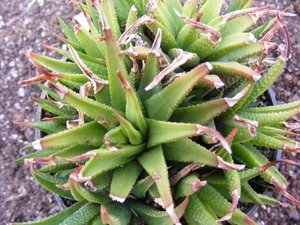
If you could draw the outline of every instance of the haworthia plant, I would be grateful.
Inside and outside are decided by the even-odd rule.
[[[82,12],[85,18],[70,26],[58,19],[66,37],[58,37],[68,46],[67,50],[45,46],[68,59],[63,61],[27,51],[24,52],[42,75],[19,83],[24,84],[37,83],[47,96],[42,99],[31,99],[42,107],[43,121],[18,124],[38,129],[46,133],[27,148],[40,150],[17,160],[30,165],[33,178],[48,190],[63,197],[77,200],[76,204],[55,215],[38,221],[12,224],[106,224],[114,225],[141,224],[221,224],[223,220],[235,225],[257,224],[246,213],[237,208],[239,202],[250,202],[261,205],[279,203],[274,199],[263,197],[252,185],[259,176],[290,199],[294,203],[300,206],[300,201],[288,194],[286,180],[273,165],[279,162],[295,163],[287,160],[272,162],[260,152],[261,147],[269,148],[276,154],[276,149],[299,153],[300,143],[286,137],[296,134],[287,130],[285,121],[299,114],[300,101],[278,106],[257,106],[256,99],[267,90],[281,73],[290,55],[290,44],[287,30],[283,17],[293,15],[275,10],[274,6],[251,7],[252,1],[235,0],[225,9],[224,0],[189,0],[182,4],[180,0],[86,0],[86,4],[71,1]],[[283,43],[272,43],[271,38],[279,31],[283,36]],[[265,15],[273,18],[263,24],[257,24],[259,17]]]

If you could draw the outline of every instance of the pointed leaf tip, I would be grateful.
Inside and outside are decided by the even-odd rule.
[[[153,80],[145,89],[147,91],[151,90],[153,88],[168,74],[172,72],[179,67],[188,61],[194,58],[194,54],[192,53],[184,53],[183,50],[180,50],[179,56],[175,58],[171,64],[160,72]],[[210,64],[209,63],[205,63],[208,69],[212,68]]]
[[[64,86],[59,83],[54,83],[49,81],[48,83],[47,81],[47,86],[53,90],[63,99],[64,99],[66,94],[69,92],[68,88]]]
[[[41,140],[39,139],[33,142],[32,143],[32,147],[37,150],[42,150],[43,148],[41,144]]]
[[[237,94],[232,98],[224,98],[224,99],[229,106],[231,107],[235,105],[239,100],[241,100],[242,97],[246,94],[250,87],[250,85],[247,86],[247,87],[242,90],[242,91]]]
[[[160,56],[160,54],[161,48],[160,48],[162,37],[162,30],[159,28],[155,37],[152,47],[149,52],[149,53],[151,52],[155,54],[157,58],[158,57]]]
[[[230,163],[224,161],[221,157],[217,156],[218,163],[217,167],[220,168],[228,170],[241,170],[245,168],[245,165],[238,164],[234,164]]]
[[[116,201],[122,203],[126,200],[126,198],[122,198],[115,196],[111,194],[108,196],[114,201]]]
[[[102,10],[100,2],[97,0],[92,0],[92,2],[96,8],[99,14],[100,19],[102,26],[103,30],[110,30],[110,26]]]
[[[205,126],[199,125],[201,124],[196,124],[197,133],[198,135],[207,134],[213,134],[217,139],[218,140],[219,140],[222,146],[231,154],[232,152],[230,147],[227,141],[226,140],[218,131]]]
[[[135,29],[143,24],[147,23],[148,22],[152,21],[152,19],[147,15],[145,15],[135,21],[125,32],[123,32],[119,39],[118,38],[117,44],[121,46],[125,44],[126,42],[127,44],[128,36],[129,38],[131,32]]]

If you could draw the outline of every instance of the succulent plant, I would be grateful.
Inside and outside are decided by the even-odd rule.
[[[300,202],[286,192],[287,182],[274,166],[278,162],[295,163],[289,160],[270,161],[260,153],[259,148],[280,149],[291,152],[299,152],[300,144],[287,136],[294,134],[285,121],[299,113],[300,101],[276,106],[259,106],[257,100],[274,82],[281,73],[290,55],[290,46],[287,28],[282,18],[291,14],[274,10],[274,6],[252,7],[252,0],[234,0],[226,10],[222,0],[189,0],[182,5],[179,0],[86,0],[86,4],[70,2],[82,12],[82,18],[68,26],[64,21],[59,20],[66,37],[57,36],[68,48],[45,47],[64,56],[66,60],[51,58],[28,51],[24,52],[42,75],[20,82],[22,85],[36,83],[45,92],[45,98],[31,99],[42,107],[44,114],[43,121],[19,123],[23,125],[36,128],[44,132],[44,136],[32,143],[28,148],[38,150],[18,160],[30,165],[32,175],[43,187],[66,199],[75,199],[77,203],[50,217],[39,221],[22,224],[193,224],[221,224],[223,220],[233,224],[257,224],[236,206],[240,202],[252,202],[262,207],[266,204],[282,204],[276,200],[258,193],[252,186],[258,177],[274,187],[300,206]],[[283,34],[284,47],[270,40],[278,30]],[[271,20],[257,26],[259,18],[266,15],[271,16]]]

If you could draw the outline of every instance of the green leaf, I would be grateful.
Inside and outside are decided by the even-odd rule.
[[[150,187],[154,184],[154,181],[151,176],[148,176],[143,179],[138,181],[137,181],[131,192],[133,195],[139,198],[145,198],[146,194],[146,193]]]
[[[216,100],[215,100],[196,105],[181,108],[177,108],[172,115],[170,119],[170,121],[179,122],[192,123],[205,124],[227,110],[232,106],[231,103],[232,103],[229,98],[224,98]]]
[[[248,98],[246,102],[245,101],[244,106],[246,106],[252,103],[257,97],[261,95],[275,82],[278,77],[282,72],[282,71],[286,65],[286,61],[282,60],[281,57],[278,57],[278,58],[274,64],[271,67],[262,77],[257,83],[254,88],[251,94]]]
[[[81,185],[81,184],[74,182],[70,180],[69,182],[70,186],[70,188],[74,197],[74,191],[81,197],[86,200],[93,203],[104,204],[111,202],[111,200],[108,196],[107,192],[103,190],[92,190],[94,191],[89,190]]]
[[[260,197],[256,191],[249,185],[250,184],[246,182],[244,183],[243,183],[241,187],[242,187],[242,193],[248,197],[252,201],[257,205],[261,207],[262,207],[264,203],[262,201],[260,198]]]
[[[58,152],[54,155],[56,156],[64,158],[70,158],[81,155],[90,151],[91,150],[95,149],[95,147],[84,144],[85,145],[75,145],[69,146],[61,151]],[[46,151],[48,151],[47,149]]]
[[[252,34],[256,36],[254,37],[258,37],[257,38],[265,33],[270,27],[274,25],[274,24],[277,20],[277,18],[273,18],[273,19],[256,28],[251,31]]]
[[[130,224],[130,222],[132,215],[130,208],[125,204],[115,203],[117,202],[114,202],[102,205],[101,206],[101,215],[102,221],[104,224],[117,225],[126,225]]]
[[[176,48],[178,45],[174,37],[170,32],[164,25],[159,22],[155,20],[149,21],[146,25],[151,31],[154,35],[157,35],[158,30],[161,29],[162,31],[163,36],[162,41],[162,49],[166,52],[173,48]]]
[[[36,158],[44,157],[48,157],[53,154],[58,152],[62,150],[60,149],[48,149],[50,150],[41,151],[37,151],[27,155],[20,158],[15,161],[17,163],[23,163],[25,159]]]
[[[186,139],[180,139],[180,140],[168,143],[162,145],[164,154],[166,160],[169,160],[181,162],[195,163],[202,164],[214,167],[226,169],[243,169],[244,167],[245,166],[234,164],[229,164],[223,161],[220,157],[213,153],[189,139],[185,138]]]
[[[15,123],[24,127],[34,128],[46,133],[49,134],[57,133],[67,129],[66,128],[65,123],[62,122],[64,121],[48,120],[50,121],[32,122],[21,122]]]
[[[32,145],[35,149],[50,149],[55,148],[66,147],[78,144],[79,145],[83,144],[95,146],[101,146],[103,143],[103,139],[98,137],[103,137],[106,132],[106,129],[98,123],[96,122],[90,122],[80,127],[74,128],[70,130],[66,130],[59,133],[54,134],[44,137],[33,142]]]
[[[131,161],[125,165],[114,170],[114,173],[113,178],[111,184],[110,193],[110,197],[114,200],[119,201],[117,202],[122,202],[126,199],[130,192],[138,177],[142,170],[142,167],[135,161]]]
[[[248,29],[254,25],[254,23],[253,19],[251,15],[245,15],[233,19],[227,22],[223,28],[221,30],[222,36],[223,38],[227,36],[231,35],[235,33],[244,32]]]
[[[130,10],[131,4],[130,6],[129,1],[123,0],[118,0],[114,1],[114,2],[118,11],[117,16],[120,22],[120,24],[125,22],[126,20],[132,16],[132,15],[127,17],[126,16],[133,12]]]
[[[194,19],[196,17],[198,5],[199,5],[199,0],[189,0],[191,1],[186,1],[183,6],[181,12],[181,13],[183,16],[187,16],[190,19]],[[181,28],[182,28],[184,23],[182,23],[180,27]]]
[[[185,24],[180,30],[178,33],[177,38],[178,46],[184,50],[188,49],[189,46],[196,41],[199,37],[199,31],[195,28],[188,24]]]
[[[221,223],[216,222],[217,218],[215,214],[212,214],[212,209],[209,209],[209,206],[204,205],[199,199],[196,195],[192,195],[189,199],[189,203],[185,213],[184,216],[188,224],[195,225],[220,225]]]
[[[180,197],[184,197],[192,195],[202,187],[206,184],[206,181],[200,181],[196,174],[194,174],[190,173],[190,174],[183,178],[176,186],[175,190],[173,195],[175,199],[178,199]],[[194,214],[196,214],[195,212]]]
[[[68,73],[81,74],[81,71],[77,64],[71,62],[67,62],[60,60],[55,59],[45,56],[39,55],[35,53],[31,52],[27,52],[27,55],[32,62],[42,66],[54,72],[59,73]]]
[[[49,83],[49,86],[53,89],[60,95],[63,100],[76,109],[81,112],[90,117],[96,121],[97,121],[105,127],[110,128],[116,127],[119,123],[119,122],[115,117],[112,112],[112,108],[111,107],[83,96],[57,83],[56,84],[52,83]]]
[[[211,62],[211,64],[213,67],[213,68],[211,72],[213,74],[219,75],[222,77],[236,77],[241,77],[252,80],[256,81],[256,80],[260,79],[261,76],[256,72],[247,66],[241,64],[233,61],[231,62]]]
[[[35,180],[39,183],[45,188],[53,193],[54,193],[58,195],[63,196],[67,198],[73,199],[73,197],[70,192],[69,190],[64,190],[60,188],[59,188],[55,185],[62,185],[66,183],[67,183],[67,179],[60,177],[56,177],[42,173],[39,172],[32,168],[31,171],[32,174]]]
[[[145,152],[140,156],[137,159],[138,161],[147,172],[152,178],[155,182],[160,195],[160,196],[163,206],[166,210],[175,224],[179,223],[179,221],[175,213],[174,209],[174,205],[172,195],[171,193],[167,167],[161,146],[160,145],[152,148]],[[155,167],[152,165],[155,163]]]
[[[232,51],[236,49],[240,48],[249,44],[255,40],[253,35],[250,33],[236,33],[234,34],[223,38],[220,44],[215,51],[212,52],[206,59],[206,60],[210,61],[212,60],[213,61],[218,59],[222,57]],[[232,61],[234,61],[235,60],[230,60]],[[230,61],[229,60],[225,60],[228,61]]]
[[[218,217],[224,217],[229,211],[231,204],[230,202],[229,202],[219,193],[212,187],[209,185],[207,185],[202,188],[196,193],[201,202],[207,204],[211,208],[212,208]],[[253,220],[241,211],[238,209],[236,209],[232,216],[232,218],[228,221],[231,223],[242,225],[258,225]]]
[[[110,91],[112,105],[115,109],[125,111],[126,99],[122,85],[120,80],[117,74],[119,70],[126,81],[129,82],[129,77],[121,54],[120,53],[120,49],[118,45],[117,46],[116,36],[113,34],[106,17],[101,9],[98,9],[100,15],[102,27],[104,35],[105,40],[106,58],[106,63],[108,72],[108,76]],[[106,5],[109,3],[106,0]],[[113,17],[115,14],[113,12]]]
[[[151,225],[155,225],[159,224],[164,225],[172,225],[174,224],[170,218],[166,211],[160,211],[157,209],[145,204],[141,202],[130,200],[128,202],[130,206],[139,216],[146,224]]]
[[[128,198],[127,202],[132,209],[133,209],[135,213],[137,213],[142,220],[148,225],[155,225],[159,224],[164,225],[170,225],[174,224],[170,217],[166,211],[161,211],[156,208],[152,207],[148,205],[143,202],[136,201]],[[175,208],[175,212],[179,219],[182,215],[183,215],[188,201],[187,199]]]
[[[160,83],[150,90],[144,90],[159,73],[160,71],[160,59],[161,55],[160,50],[160,46],[162,37],[162,33],[160,29],[156,35],[151,49],[149,51],[147,55],[147,59],[145,63],[145,66],[144,73],[139,84],[138,91],[139,95],[141,98],[141,100],[145,100],[152,96],[153,95],[159,92],[162,88]]]
[[[39,99],[31,98],[31,100],[39,104],[44,110],[49,112],[57,116],[65,116],[66,119],[67,117],[71,118],[78,113],[76,112],[77,111],[73,108],[69,106],[63,104],[63,103],[58,102],[56,103],[61,104],[61,107],[58,106],[53,104],[53,102],[51,102],[47,99]]]
[[[53,173],[63,171],[71,170],[77,167],[76,163],[63,163],[61,164],[53,165],[49,165],[45,166],[40,169],[39,168],[39,172],[44,173]]]
[[[117,19],[117,13],[115,9],[114,2],[115,1],[109,0],[102,0],[101,3],[101,5],[102,11],[107,20],[108,23],[115,38],[119,38],[121,34],[120,27],[120,26]],[[103,23],[102,26],[104,27]],[[125,14],[128,15],[128,14],[129,13]]]
[[[233,50],[229,52],[223,56],[218,59],[218,61],[234,61],[241,62],[249,60],[252,57],[256,57],[256,56],[261,54],[265,51],[268,51],[269,49],[273,49],[277,47],[276,44],[269,43],[261,41],[256,41],[258,42],[253,42],[249,44]]]
[[[244,146],[240,144],[234,144],[232,147],[233,153],[235,158],[237,158],[244,163],[250,168],[256,167],[260,167],[269,163],[269,160],[263,155],[253,146],[249,144],[245,144]],[[271,178],[275,179],[279,184],[279,185],[284,186],[286,185],[286,181],[285,179],[275,167],[271,167],[262,174],[261,175],[261,176],[265,181],[270,182]]]
[[[81,201],[83,202],[78,202],[60,212],[56,213],[56,214],[46,218],[36,221],[20,223],[11,223],[11,225],[50,225],[59,224],[69,217],[73,215],[74,213],[87,204],[86,201]]]
[[[239,10],[243,9],[245,7],[250,7],[252,3],[253,0],[236,0],[232,1],[232,2],[226,12],[227,13],[228,13]]]
[[[72,46],[75,50],[84,54],[85,54],[85,52],[83,48],[79,45],[78,44],[71,41],[65,38],[58,35],[57,34],[57,38],[61,41],[67,45],[68,45]]]
[[[175,36],[177,35],[177,28],[179,20],[179,18],[177,17],[173,17],[166,5],[165,2],[159,1],[157,2],[159,10],[160,11],[163,18],[165,24],[169,31]],[[171,10],[174,9],[174,5],[173,5]],[[177,3],[174,0],[175,4]]]
[[[71,225],[69,224],[76,225],[81,225],[86,223],[99,213],[99,205],[93,204],[88,203],[78,210],[73,214],[61,223],[58,225]]]
[[[182,101],[184,98],[201,79],[210,72],[211,68],[210,64],[206,63],[200,65],[191,71],[175,80],[169,85],[158,93],[154,95],[145,102],[145,107],[150,118],[160,120],[167,121],[170,117],[173,112],[176,108]]]
[[[98,175],[107,171],[118,167],[127,163],[133,159],[134,157],[145,149],[145,144],[140,144],[142,145],[132,146],[130,145],[120,146],[118,150],[114,151],[112,151],[105,149],[101,149],[93,151],[97,154],[96,156],[91,159],[86,163],[84,168],[82,172],[84,177],[94,176]]]
[[[229,152],[231,152],[228,144],[219,132],[214,129],[198,124],[184,123],[178,123],[159,121],[147,119],[148,126],[149,130],[149,136],[147,146],[149,148],[159,144],[166,143],[187,137],[192,137],[201,135],[206,134],[212,134],[225,148]]]
[[[129,11],[125,14],[124,19],[125,17],[124,21],[126,21],[126,25],[125,30],[127,30],[137,19],[137,10],[133,4],[132,6],[128,7],[127,11]],[[130,5],[124,1],[116,1],[116,4],[120,4],[120,3],[118,2],[124,2],[122,3],[121,3],[122,5],[124,3]],[[123,9],[125,8],[121,9],[121,10],[125,10]],[[120,14],[119,12],[118,15]],[[127,15],[127,19],[126,17]]]
[[[201,14],[202,12],[201,22],[205,24],[207,24],[217,17],[219,16],[223,2],[223,0],[216,1],[214,0],[207,0],[204,5],[202,5],[199,11]]]
[[[173,19],[176,26],[175,29],[176,34],[178,35],[177,33],[179,29],[180,25],[180,23],[182,23],[178,17],[175,11],[175,10],[181,13],[182,11],[182,5],[180,1],[181,0],[164,0],[163,2],[165,6],[169,11],[170,14]]]
[[[105,225],[102,221],[100,215],[96,215],[93,219],[88,222],[87,225]]]
[[[298,106],[293,109],[285,110],[278,112],[274,112],[270,111],[269,113],[255,112],[255,109],[247,112],[240,110],[237,114],[242,117],[247,119],[257,121],[259,126],[260,127],[264,126],[268,126],[283,122],[293,117],[294,116],[298,115],[300,106],[300,103]]]
[[[292,152],[299,152],[299,142],[296,141],[278,134],[274,132],[274,129],[272,129],[268,130],[268,127],[264,127],[263,129],[258,129],[258,131],[255,138],[248,142],[254,145],[268,148],[277,149],[281,149]]]
[[[265,114],[272,113],[276,113],[288,111],[293,110],[300,107],[300,100],[298,100],[293,102],[277,105],[271,106],[257,107],[243,108],[239,110],[239,112],[244,113]]]
[[[125,110],[126,119],[131,122],[133,126],[137,128],[141,132],[143,136],[145,136],[147,132],[147,127],[143,111],[143,105],[139,97],[137,94],[127,81],[126,81],[121,73],[117,73],[122,83],[122,85],[124,89],[126,97],[126,105]],[[120,119],[119,119],[121,126],[122,126]]]
[[[103,56],[96,42],[93,40],[91,39],[93,38],[91,34],[84,30],[84,28],[79,25],[78,25],[74,27],[75,31],[75,34],[80,43],[82,48],[85,50],[86,54],[95,58],[103,58]]]
[[[129,142],[133,145],[137,145],[141,144],[144,140],[143,136],[139,130],[135,129],[133,125],[127,120],[126,119],[115,112],[114,113],[114,114],[119,121],[120,121],[120,125],[123,132],[126,137],[128,137]]]
[[[80,44],[74,33],[73,29],[72,29],[60,18],[58,18],[59,23],[64,33],[69,40],[77,44],[77,45],[81,45]]]
[[[148,138],[147,147],[150,148],[157,145],[177,140],[185,137],[189,137],[198,136],[197,131],[198,133],[198,129],[196,124],[178,123],[160,121],[147,119],[148,129]]]

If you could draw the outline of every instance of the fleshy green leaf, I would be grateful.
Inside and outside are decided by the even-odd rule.
[[[58,225],[71,225],[69,224],[76,225],[81,225],[86,223],[90,220],[96,215],[100,212],[99,207],[100,209],[99,205],[93,204],[88,203],[82,207],[69,217],[61,223]]]
[[[11,225],[47,225],[60,224],[65,220],[71,216],[81,208],[87,204],[86,201],[84,201],[76,203],[60,212],[57,213],[49,217],[36,221],[20,223],[11,223]]]
[[[95,146],[100,146],[103,144],[103,140],[98,137],[103,137],[106,132],[106,129],[98,123],[96,122],[92,122],[84,125],[83,126],[64,131],[44,137],[33,142],[32,145],[35,149],[48,149],[55,148],[66,147],[78,144],[78,145],[83,144]]]
[[[115,200],[119,202],[123,202],[126,199],[130,192],[138,177],[142,170],[142,168],[136,161],[132,161],[123,166],[118,168],[114,170],[114,173],[113,178],[111,183],[110,196],[113,200]]]
[[[207,64],[202,64],[186,74],[180,77],[174,81],[160,92],[150,98],[145,102],[145,106],[149,117],[153,119],[164,120],[164,121],[168,120],[171,115],[175,109],[181,102],[184,98],[192,89],[204,76],[208,74],[211,69],[210,64],[206,63]]]
[[[98,175],[107,171],[118,167],[132,160],[134,156],[135,156],[145,149],[145,144],[140,144],[142,145],[132,146],[130,145],[120,146],[118,150],[112,151],[105,149],[100,149],[92,152],[95,152],[96,156],[91,159],[86,163],[85,167],[82,172],[84,177],[94,176]]]
[[[160,195],[160,199],[159,201],[166,210],[174,223],[174,224],[178,224],[179,222],[177,215],[175,214],[174,207],[173,199],[171,193],[168,175],[168,171],[161,146],[155,146],[155,147],[142,154],[137,160],[143,167],[152,178],[155,182]],[[153,167],[153,163],[157,164],[155,165],[157,166]]]

